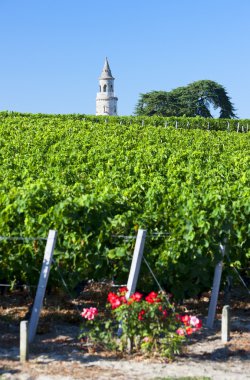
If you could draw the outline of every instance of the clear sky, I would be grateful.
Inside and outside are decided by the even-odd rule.
[[[198,80],[209,79],[217,82],[226,88],[239,118],[250,118],[250,0],[61,0],[0,0],[0,47],[1,51],[0,68],[0,110],[39,113],[76,113],[95,114],[95,99],[98,88],[98,78],[102,70],[105,57],[108,57],[112,73],[115,78],[115,91],[118,98],[118,111],[120,115],[132,115],[140,93],[156,90],[169,90]]]

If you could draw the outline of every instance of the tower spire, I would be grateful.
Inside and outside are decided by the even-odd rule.
[[[106,56],[103,69],[101,75],[99,79],[114,79],[112,75],[108,60],[108,59]]]
[[[99,81],[99,91],[96,97],[96,115],[117,115],[117,103],[118,99],[114,93],[114,79],[115,79],[112,75],[111,71],[107,57],[106,57]]]

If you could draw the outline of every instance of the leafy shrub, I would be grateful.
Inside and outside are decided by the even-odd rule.
[[[135,292],[128,300],[126,297],[127,288],[122,286],[117,294],[109,292],[107,309],[112,311],[108,316],[98,314],[98,310],[93,307],[83,309],[82,316],[86,321],[83,327],[84,331],[79,338],[85,339],[87,344],[104,349],[117,350],[124,352],[149,353],[157,354],[167,358],[171,358],[176,354],[180,352],[185,336],[193,333],[202,327],[202,323],[196,316],[184,315],[180,315],[174,312],[172,307],[166,294],[151,292],[144,298],[141,293]]]

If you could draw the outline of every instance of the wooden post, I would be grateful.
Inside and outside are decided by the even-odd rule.
[[[28,340],[28,321],[22,321],[20,324],[20,361],[23,362],[28,361],[29,357]]]
[[[221,329],[221,339],[224,343],[229,341],[230,337],[230,307],[231,306],[228,305],[224,306],[222,312]]]
[[[139,229],[138,232],[132,260],[129,276],[127,284],[128,291],[126,295],[127,300],[134,292],[135,292],[139,274],[142,259],[146,236],[146,230]]]
[[[217,304],[220,286],[221,277],[223,264],[223,258],[225,254],[225,249],[226,249],[225,245],[220,244],[220,248],[222,255],[222,259],[216,266],[214,274],[213,284],[211,297],[209,307],[208,313],[207,322],[206,324],[208,328],[213,328],[214,319],[215,317]]]
[[[55,246],[56,243],[57,231],[53,230],[50,230],[48,236],[46,245],[45,250],[43,262],[36,294],[29,325],[29,335],[28,333],[29,343],[32,342],[35,336],[39,319],[40,314],[42,307],[43,301],[48,280],[52,259]]]

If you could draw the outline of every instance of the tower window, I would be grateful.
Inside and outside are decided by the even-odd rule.
[[[113,85],[110,85],[110,91],[113,92]]]
[[[107,88],[107,87],[106,83],[103,87],[103,92],[106,92]]]

